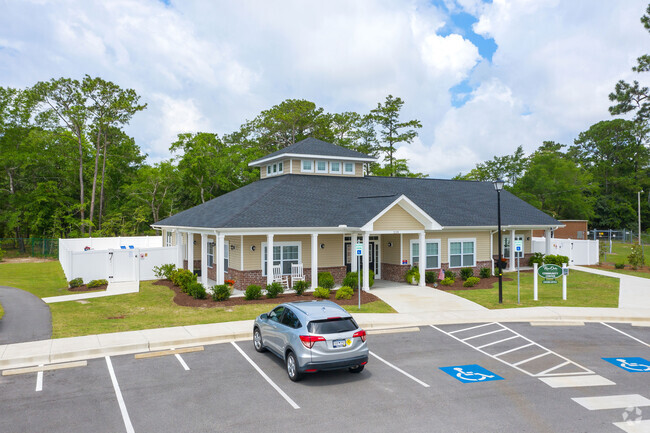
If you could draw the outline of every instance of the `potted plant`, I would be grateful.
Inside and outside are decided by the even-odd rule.
[[[230,279],[224,281],[224,284],[228,285],[231,293],[232,294],[235,282],[234,280]]]
[[[420,275],[419,270],[417,266],[410,268],[407,272],[406,271],[405,278],[406,282],[410,283],[411,284],[416,285],[418,284],[420,279]]]

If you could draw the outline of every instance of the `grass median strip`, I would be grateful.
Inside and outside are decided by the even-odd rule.
[[[199,346],[197,347],[192,347],[176,349],[165,350],[163,351],[149,352],[137,354],[135,355],[135,359],[142,359],[158,357],[179,354],[197,352],[205,350],[203,346]]]
[[[47,371],[87,366],[87,361],[76,361],[72,362],[56,364],[52,364],[41,366],[28,367],[8,370],[4,370],[2,373],[3,376],[7,376]]]

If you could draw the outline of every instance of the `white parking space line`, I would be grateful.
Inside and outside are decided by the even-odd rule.
[[[43,387],[43,372],[42,370],[37,372],[37,378],[35,392],[39,392],[42,391]],[[45,364],[40,364],[39,367],[43,367],[44,365]]]
[[[404,375],[409,378],[418,383],[424,387],[430,387],[429,385],[408,373],[396,366],[385,360],[376,354],[371,351],[369,351],[369,353],[380,361]]]
[[[613,423],[614,425],[627,433],[650,433],[650,420],[646,419],[647,420],[632,420],[624,422],[619,422]]]
[[[261,369],[235,342],[230,342],[242,356],[248,361],[267,382],[288,402],[294,409],[299,409],[300,407],[281,389],[271,380],[269,376],[264,373]]]
[[[190,369],[186,363],[184,361],[180,355],[181,354],[175,354],[175,356],[182,366],[186,371],[189,371]]]
[[[496,322],[489,322],[491,323],[487,323],[470,327],[462,329],[449,332],[449,334],[454,334],[460,332],[466,331],[483,327],[496,324],[494,323]]]
[[[590,375],[588,376],[582,375],[580,376],[548,377],[539,378],[540,380],[553,388],[585,387],[615,385],[615,383],[599,375]]]
[[[468,342],[469,339],[462,339],[453,334],[461,331],[479,328],[487,325],[479,325],[475,327],[468,328],[451,332],[448,332],[434,325],[428,325],[431,327],[478,351],[491,358],[499,361],[528,375],[533,377],[548,376],[573,376],[578,375],[595,374],[591,370],[533,341],[498,322],[490,323],[491,324],[498,325],[504,330],[510,332],[514,336],[501,341],[506,341],[515,338],[520,338],[528,342],[528,344],[493,355],[481,349],[496,343],[485,344],[480,346],[475,346]],[[583,371],[579,371],[560,373],[550,373],[546,372],[538,373],[532,373],[518,366],[534,359],[547,355],[552,354],[573,365]],[[531,346],[535,346],[545,351],[546,353],[514,364],[505,360],[500,358],[500,356]],[[559,368],[568,364],[555,366]]]
[[[117,379],[114,372],[111,360],[109,356],[105,356],[107,366],[114,389],[125,427],[127,433],[133,433],[135,432],[128,413]]]
[[[512,365],[517,366],[521,365],[548,355],[552,353],[550,352],[546,352],[532,357],[512,364]]]
[[[471,339],[479,338],[484,336],[493,334],[505,331],[507,329],[501,329],[497,330],[481,334],[462,339],[464,341],[473,340]]]
[[[568,361],[562,363],[543,371],[537,374],[541,376],[542,376],[556,370],[561,368],[571,363]]]
[[[606,323],[602,322],[600,322],[601,324],[610,328],[640,343],[646,346],[650,347],[650,344],[646,343],[643,341],[620,330]]]
[[[514,339],[519,338],[519,336],[513,336],[504,339],[489,343],[479,346],[475,347],[478,349],[480,349],[494,345],[507,341]]]
[[[571,398],[577,403],[589,410],[622,409],[632,407],[632,408],[637,407],[650,406],[650,400],[638,394],[630,394],[628,395],[616,395],[592,397]]]

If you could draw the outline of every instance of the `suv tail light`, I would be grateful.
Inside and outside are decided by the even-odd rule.
[[[315,342],[320,341],[326,341],[324,337],[322,336],[300,335],[300,339],[302,343],[306,348],[311,349],[315,343]]]
[[[354,333],[353,338],[358,337],[360,337],[363,342],[367,341],[366,340],[366,332],[365,330],[361,330]]]

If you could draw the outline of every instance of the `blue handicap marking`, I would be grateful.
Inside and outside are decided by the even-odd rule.
[[[440,367],[441,370],[460,381],[463,383],[471,383],[484,382],[498,380],[503,380],[505,379],[476,364],[468,365],[444,367]]]
[[[644,359],[639,357],[618,357],[616,358],[601,358],[604,360],[611,363],[629,372],[650,372],[650,361]]]

